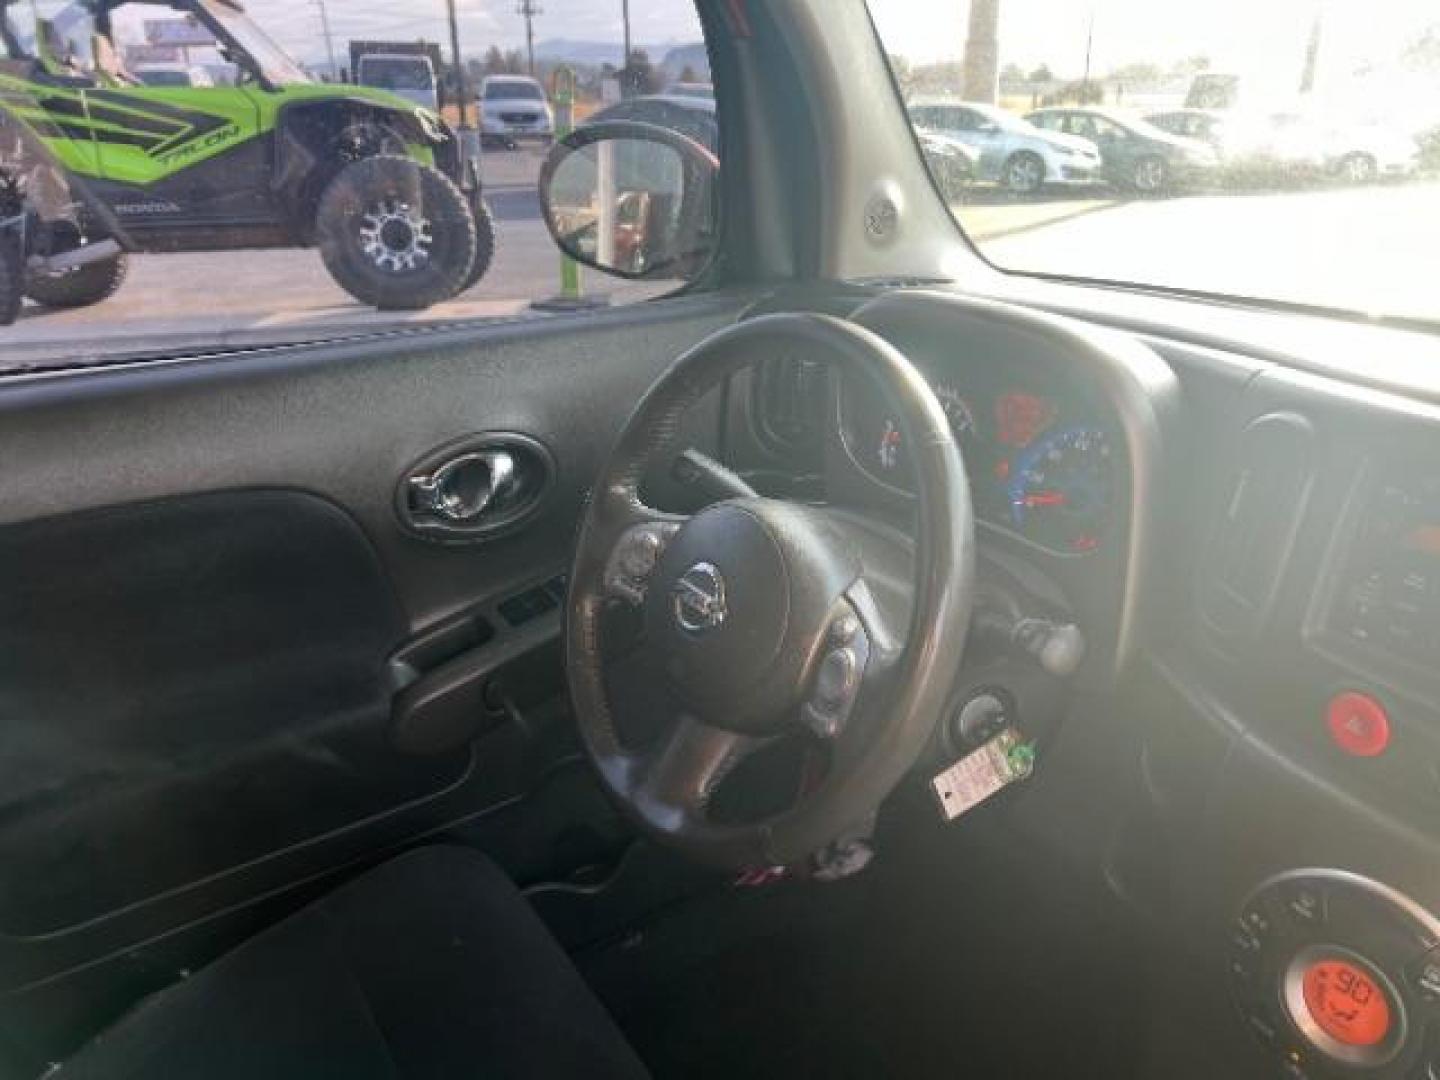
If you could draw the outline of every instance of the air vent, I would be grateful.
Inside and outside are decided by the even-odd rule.
[[[814,452],[819,448],[827,393],[827,366],[822,362],[801,358],[781,357],[762,361],[757,367],[754,388],[753,413],[762,439],[775,451],[788,455]]]
[[[1206,619],[1217,632],[1228,638],[1256,635],[1261,630],[1273,606],[1308,501],[1313,478],[1314,431],[1308,421],[1296,414],[1276,413],[1254,420],[1239,438],[1236,464],[1223,491],[1222,515],[1209,546],[1202,584],[1201,606]]]

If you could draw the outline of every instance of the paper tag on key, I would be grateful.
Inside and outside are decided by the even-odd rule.
[[[1016,731],[1010,729],[1001,733],[933,778],[931,784],[944,819],[952,821],[1008,785],[1028,777],[1033,769],[1035,744],[1024,742]]]

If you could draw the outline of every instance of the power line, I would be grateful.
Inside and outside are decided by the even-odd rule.
[[[533,19],[544,13],[537,0],[520,0],[516,12],[526,19],[526,37],[528,70],[532,78],[535,73]]]

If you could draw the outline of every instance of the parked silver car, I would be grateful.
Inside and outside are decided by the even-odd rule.
[[[1101,180],[1101,156],[1094,144],[1082,138],[1042,131],[1025,121],[993,105],[941,99],[918,99],[909,104],[910,118],[918,129],[932,131],[967,144],[979,152],[976,179],[983,182],[995,182],[1018,194],[1031,194],[1046,185],[1092,184]]]
[[[482,80],[478,96],[481,135],[484,141],[512,146],[523,139],[548,143],[553,140],[554,116],[540,83],[533,78],[510,75],[491,75]]]

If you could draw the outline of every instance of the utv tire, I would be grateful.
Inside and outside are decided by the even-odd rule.
[[[348,164],[327,187],[318,204],[316,234],[322,260],[336,282],[358,300],[384,310],[420,310],[450,298],[461,289],[476,259],[476,230],[472,212],[463,195],[448,178],[434,169],[401,156],[383,155]]]
[[[26,280],[25,293],[31,300],[45,307],[61,309],[86,307],[103,301],[114,295],[122,285],[128,273],[128,260],[124,253],[113,257],[86,264],[69,270],[52,273],[31,273]]]
[[[24,284],[24,258],[18,238],[13,229],[0,230],[0,326],[12,325],[18,317],[23,302]]]
[[[487,204],[479,197],[471,202],[471,207],[476,236],[475,256],[460,290],[462,292],[467,291],[479,282],[488,270],[493,259],[495,244],[493,216]]]

